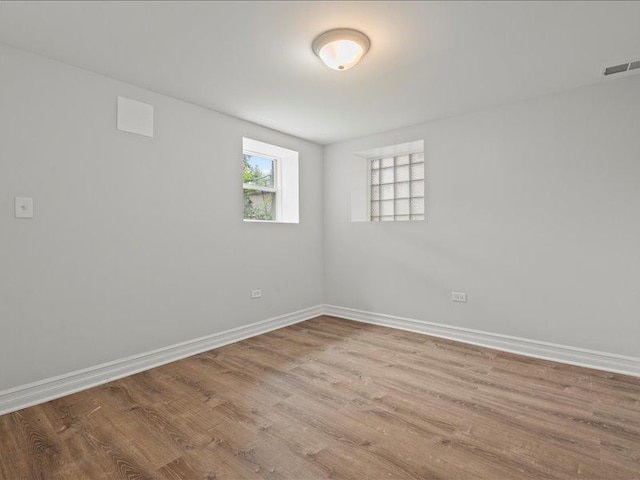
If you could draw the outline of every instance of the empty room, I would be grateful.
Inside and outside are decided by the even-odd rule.
[[[0,480],[304,480],[327,479],[376,480],[640,480],[640,1],[0,1]]]

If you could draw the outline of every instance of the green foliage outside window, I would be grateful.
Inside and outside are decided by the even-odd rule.
[[[260,190],[244,189],[244,218],[254,220],[274,220],[274,203],[275,193]],[[252,184],[258,186],[273,187],[273,173],[265,174],[256,164],[252,165],[250,161],[251,155],[244,155],[243,160],[243,184]]]

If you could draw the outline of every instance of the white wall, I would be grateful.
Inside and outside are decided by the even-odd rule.
[[[0,45],[0,390],[180,342],[322,303],[322,150],[320,146],[117,81]],[[247,224],[242,221],[241,159],[243,136],[300,151],[300,225]],[[116,98],[119,94],[155,106],[155,139],[116,131]],[[13,196],[33,196],[35,204],[34,220],[14,220]],[[250,288],[263,288],[262,300],[249,300]]]
[[[324,151],[324,230],[322,149],[317,145],[123,83],[0,45],[0,390],[232,328],[322,303],[342,306],[635,356],[640,355],[640,280],[640,77],[631,77],[536,100],[328,146]],[[424,139],[426,152],[427,222],[351,223],[350,160],[355,151]],[[242,221],[241,156],[243,136],[300,151],[300,225],[247,224]],[[117,94],[155,105],[155,138],[151,139],[115,130]],[[13,196],[33,196],[36,218],[22,221],[13,218]],[[468,304],[450,303],[451,290],[468,292]],[[250,301],[249,289],[262,287],[264,298]]]
[[[564,93],[325,147],[325,303],[568,345],[634,356],[640,355],[640,130],[640,75]],[[350,223],[350,167],[354,152],[387,145],[425,139],[427,222]],[[451,291],[467,292],[467,304],[451,303]]]

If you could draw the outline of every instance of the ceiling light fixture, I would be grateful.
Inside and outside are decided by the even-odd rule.
[[[327,31],[318,36],[313,42],[312,47],[316,55],[330,68],[336,70],[346,70],[354,66],[368,52],[370,45],[370,39],[363,33],[356,30],[344,28],[340,28]]]

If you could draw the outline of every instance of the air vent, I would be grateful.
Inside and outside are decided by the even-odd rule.
[[[629,63],[624,63],[626,64],[622,64],[614,66],[606,67],[604,71],[604,75],[607,76],[613,74],[621,73],[627,71],[629,66]]]
[[[633,70],[640,70],[640,60],[632,60],[625,63],[620,64],[606,67],[603,72],[604,76],[606,76],[628,72],[630,72]]]

